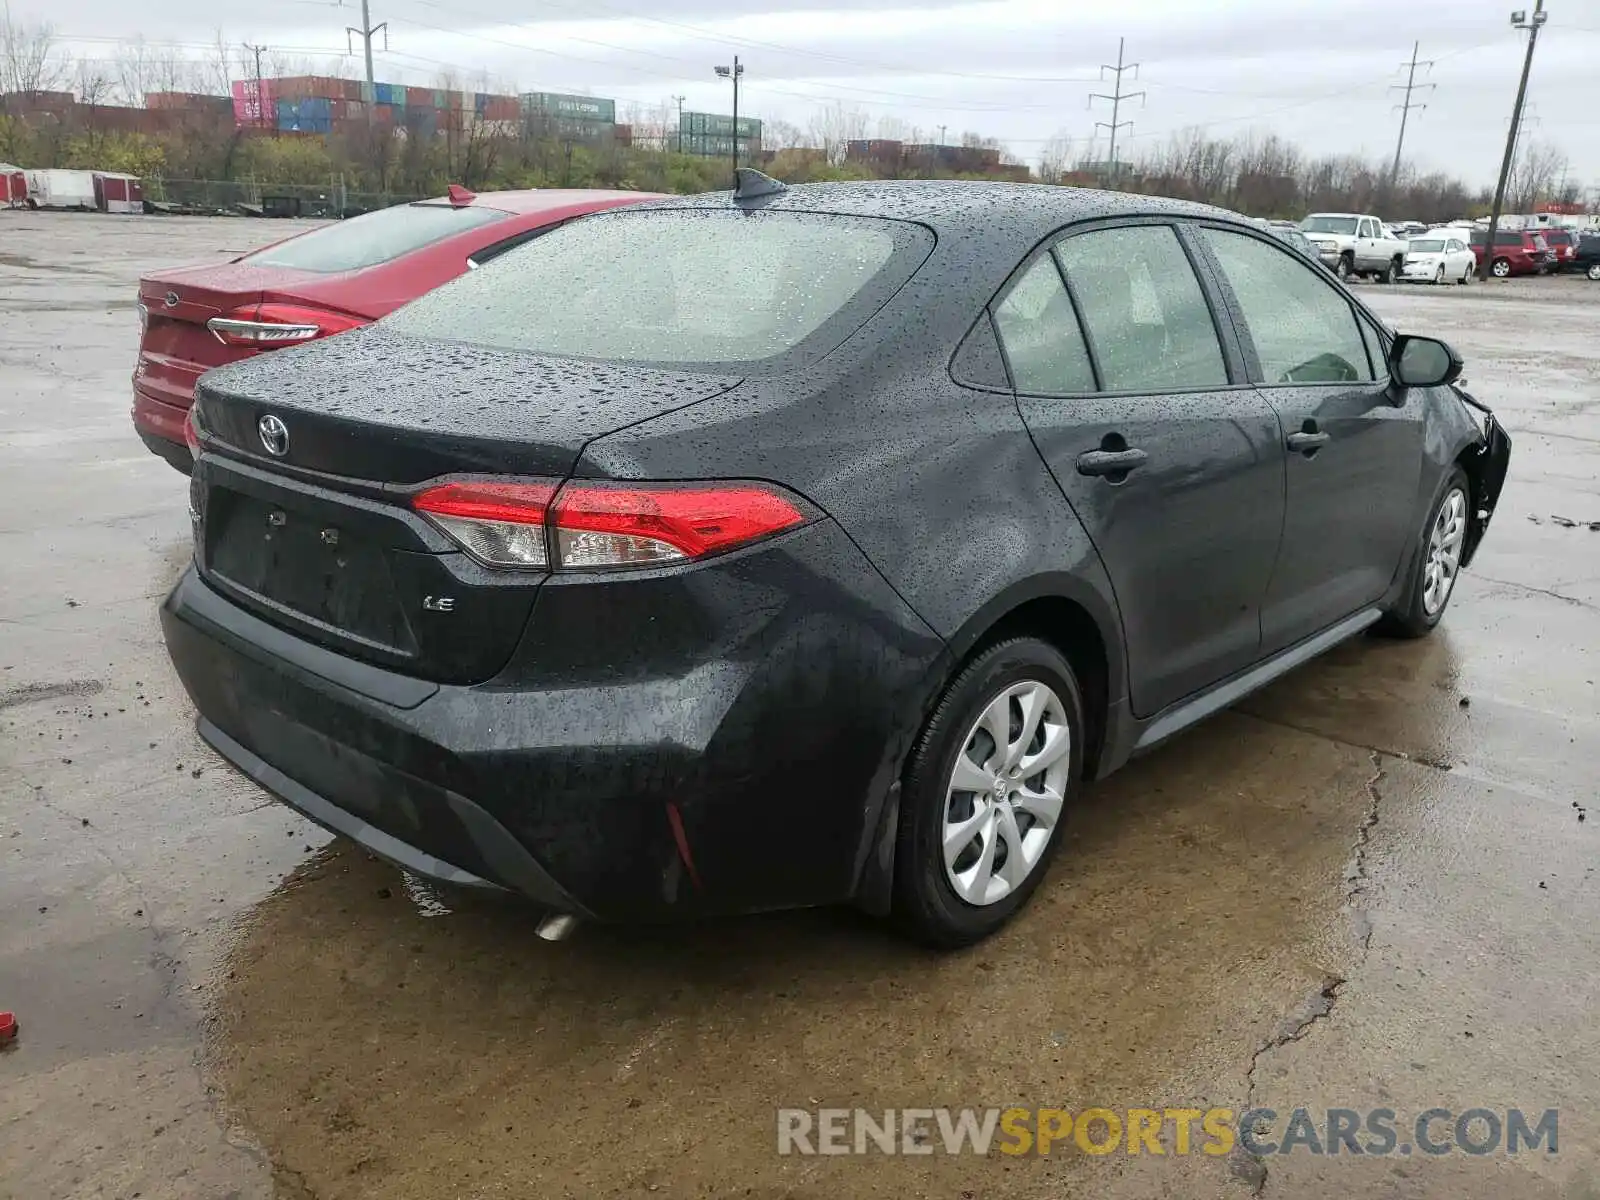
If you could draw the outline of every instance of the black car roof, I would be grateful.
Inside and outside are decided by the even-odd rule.
[[[1106,217],[1146,215],[1223,219],[1245,224],[1238,215],[1216,207],[1156,196],[1049,185],[1002,182],[938,180],[886,180],[792,185],[782,193],[748,202],[748,207],[766,210],[828,213],[900,219],[925,224],[937,233],[959,235],[983,232],[1031,245],[1065,224]],[[734,204],[728,191],[657,202],[642,207],[730,208]]]

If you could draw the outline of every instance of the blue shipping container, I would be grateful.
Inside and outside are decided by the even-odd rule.
[[[301,101],[300,113],[303,119],[320,120],[332,118],[332,104],[329,98],[316,97],[318,98],[306,98]]]

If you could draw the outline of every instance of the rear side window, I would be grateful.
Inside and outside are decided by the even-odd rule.
[[[1226,386],[1228,378],[1216,329],[1199,282],[1173,228],[1152,224],[1103,230],[1066,237],[1056,248],[1082,314],[1105,391],[1184,391]]]
[[[507,219],[507,213],[475,205],[409,204],[380,210],[324,227],[246,257],[243,261],[252,265],[290,268],[320,273],[350,272],[386,263],[460,233]]]
[[[1070,394],[1096,391],[1094,375],[1078,322],[1054,260],[1047,254],[1034,262],[994,309],[994,318],[1017,391],[1035,394]]]
[[[1215,253],[1235,295],[1257,353],[1265,384],[1352,382],[1376,378],[1352,306],[1318,270],[1271,245],[1244,234],[1206,228],[1201,233]]]
[[[926,229],[905,222],[776,211],[690,210],[609,213],[572,223],[499,257],[493,270],[471,272],[386,317],[388,327],[412,335],[521,351],[634,363],[753,365],[800,348],[820,355],[844,340],[920,265],[933,243]]]

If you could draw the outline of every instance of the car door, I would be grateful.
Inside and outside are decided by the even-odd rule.
[[[1273,244],[1240,229],[1207,226],[1200,238],[1214,258],[1250,374],[1280,416],[1285,444],[1286,509],[1283,538],[1262,613],[1262,651],[1267,655],[1299,641],[1376,602],[1390,586],[1408,537],[1421,470],[1423,397],[1390,384],[1382,335],[1341,290]]]
[[[1359,221],[1357,246],[1355,253],[1358,269],[1364,271],[1376,270],[1380,265],[1380,252],[1378,246],[1380,232],[1377,221],[1371,218],[1364,218]]]
[[[1273,408],[1245,379],[1236,344],[1220,325],[1175,226],[1165,222],[1094,227],[1062,238],[1027,262],[991,310],[1023,418],[1059,486],[1094,543],[1112,581],[1125,635],[1132,709],[1145,717],[1253,662],[1260,652],[1260,610],[1275,559],[1284,511],[1282,438]]]

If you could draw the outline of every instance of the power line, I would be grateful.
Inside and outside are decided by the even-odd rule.
[[[1106,72],[1112,72],[1115,78],[1114,92],[1110,94],[1094,93],[1089,96],[1089,104],[1092,109],[1094,98],[1110,100],[1113,106],[1111,123],[1095,122],[1095,129],[1108,128],[1110,136],[1109,158],[1111,179],[1114,184],[1117,173],[1116,145],[1119,128],[1132,128],[1133,121],[1119,121],[1120,108],[1122,101],[1137,98],[1142,100],[1146,95],[1145,91],[1124,92],[1122,85],[1124,72],[1132,71],[1134,79],[1138,78],[1139,63],[1125,63],[1125,39],[1119,37],[1119,49],[1118,60],[1115,66],[1103,64],[1101,68],[1101,80],[1105,79]]]
[[[266,45],[255,45],[243,42],[243,49],[254,56],[254,78],[253,85],[257,126],[261,126],[267,122],[266,106],[263,98],[262,85],[261,58],[268,48]]]
[[[1430,61],[1420,63],[1417,57],[1420,47],[1420,42],[1414,42],[1413,51],[1409,64],[1401,63],[1408,68],[1407,82],[1403,85],[1392,85],[1394,91],[1403,88],[1405,95],[1404,103],[1396,106],[1401,113],[1401,120],[1395,155],[1390,177],[1390,188],[1392,192],[1398,178],[1408,116],[1411,109],[1426,110],[1427,104],[1414,104],[1411,98],[1415,90],[1434,90],[1436,84],[1415,84],[1415,73],[1418,66],[1422,65],[1430,69],[1434,64]]]

